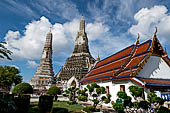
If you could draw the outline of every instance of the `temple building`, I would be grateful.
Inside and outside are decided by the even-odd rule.
[[[45,90],[49,88],[54,82],[54,76],[52,62],[52,34],[50,29],[50,32],[47,34],[46,39],[45,45],[43,49],[42,56],[42,57],[40,61],[40,63],[33,77],[32,76],[32,80],[30,82],[31,85],[33,86],[34,90]]]
[[[64,88],[62,89],[66,89],[70,87],[71,86],[79,87],[79,82],[87,73],[92,64],[96,63],[95,62],[95,59],[91,56],[88,45],[88,40],[87,35],[85,31],[85,21],[82,15],[80,22],[80,25],[79,30],[76,37],[75,41],[75,45],[74,50],[71,56],[72,57],[67,58],[67,59],[64,65],[56,75],[57,81],[60,82],[58,85],[62,85],[60,86]]]
[[[120,91],[125,91],[129,96],[131,95],[129,91],[128,87],[132,85],[137,85],[143,89],[143,98],[147,99],[147,93],[150,91],[156,91],[160,93],[161,97],[165,100],[167,100],[170,96],[165,97],[166,93],[168,93],[168,92],[170,88],[170,60],[166,51],[162,46],[159,41],[156,34],[157,30],[156,28],[153,38],[152,38],[141,43],[139,43],[139,37],[135,43],[112,55],[104,59],[97,62],[96,64],[89,72],[81,81],[81,83],[82,87],[86,87],[86,85],[90,84],[95,81],[98,85],[103,86],[106,88],[107,93],[109,93],[113,96],[110,98],[114,101],[116,101],[117,97],[117,92]]]

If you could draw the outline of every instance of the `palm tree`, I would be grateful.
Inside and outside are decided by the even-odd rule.
[[[5,57],[9,60],[13,60],[8,56],[12,54],[12,52],[5,47],[4,44],[8,44],[5,42],[0,42],[0,58],[4,59]]]

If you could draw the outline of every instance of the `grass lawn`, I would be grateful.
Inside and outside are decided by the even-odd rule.
[[[83,113],[80,111],[84,108],[82,106],[78,104],[72,105],[68,105],[67,102],[61,102],[63,101],[59,102],[53,102],[53,108],[63,108],[68,109],[69,113]],[[37,113],[38,105],[38,103],[36,102],[32,103],[30,105],[29,113]]]
[[[69,110],[70,112],[75,113],[75,112],[78,113],[78,112],[81,113],[81,111],[83,108],[81,105],[77,104],[72,105],[68,105],[67,102],[54,102],[53,105],[53,107],[61,108],[65,108]]]

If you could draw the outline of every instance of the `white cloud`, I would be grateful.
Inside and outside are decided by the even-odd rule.
[[[29,67],[34,68],[38,66],[38,64],[34,61],[27,60],[29,61],[27,62]]]
[[[157,6],[155,6],[149,9],[147,8],[143,8],[135,14],[134,18],[137,22],[137,24],[136,25],[132,25],[130,29],[129,27],[129,32],[134,35],[135,35],[139,32],[141,36],[142,40],[149,38],[151,38],[153,35],[155,27],[159,28],[158,29],[158,35],[160,40],[164,42],[168,41],[169,40],[170,42],[170,37],[169,39],[170,34],[169,29],[170,31],[170,16],[167,12],[168,10],[165,6],[159,5]]]
[[[74,46],[74,40],[77,34],[77,32],[79,28],[79,24],[80,20],[74,19],[72,21],[64,23],[65,24],[56,23],[52,25],[46,17],[41,17],[40,20],[34,21],[26,25],[23,35],[18,31],[13,31],[9,30],[6,35],[4,40],[8,43],[6,47],[13,51],[13,60],[20,59],[26,59],[28,60],[28,64],[32,65],[36,64],[33,60],[40,59],[45,41],[47,32],[49,31],[51,25],[52,26],[53,40],[53,57],[56,60],[61,58],[62,59],[68,57],[69,57],[73,50]],[[90,49],[92,55],[96,58],[99,52],[101,57],[105,57],[112,54],[118,50],[125,47],[129,44],[130,41],[123,35],[119,37],[115,37],[109,30],[108,26],[100,22],[86,23],[86,30],[89,41],[89,45]]]
[[[40,57],[45,40],[45,37],[48,30],[49,32],[49,29],[51,25],[49,21],[45,17],[41,17],[39,21],[33,21],[33,22],[28,24],[25,28],[24,35],[22,36],[19,31],[13,31],[9,30],[5,37],[5,41],[7,42],[7,47],[13,52],[13,56],[16,56],[20,58],[33,59],[35,59],[40,58]]]
[[[108,33],[109,29],[109,27],[104,25],[105,24],[103,24],[99,22],[95,22],[93,23],[88,23],[86,27],[87,35],[88,33],[88,38],[90,41],[97,40],[100,38],[104,39],[100,36],[103,35],[101,34]]]

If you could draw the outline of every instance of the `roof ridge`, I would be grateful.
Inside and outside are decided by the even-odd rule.
[[[132,46],[134,46],[134,44],[133,44],[129,46],[124,48],[125,49],[122,49],[115,53],[103,59],[98,62],[97,63],[97,64],[102,61],[106,59],[111,57],[112,56],[117,54],[123,51],[124,50],[125,50],[131,47]]]
[[[124,70],[127,65],[131,60],[131,58],[132,58],[134,53],[135,53],[136,48],[139,43],[136,42],[136,43],[133,49],[130,54],[130,56],[122,65],[120,69],[119,71],[118,69],[117,73],[116,71],[114,75],[116,76],[120,76],[118,75]],[[137,40],[138,42],[138,39]]]

